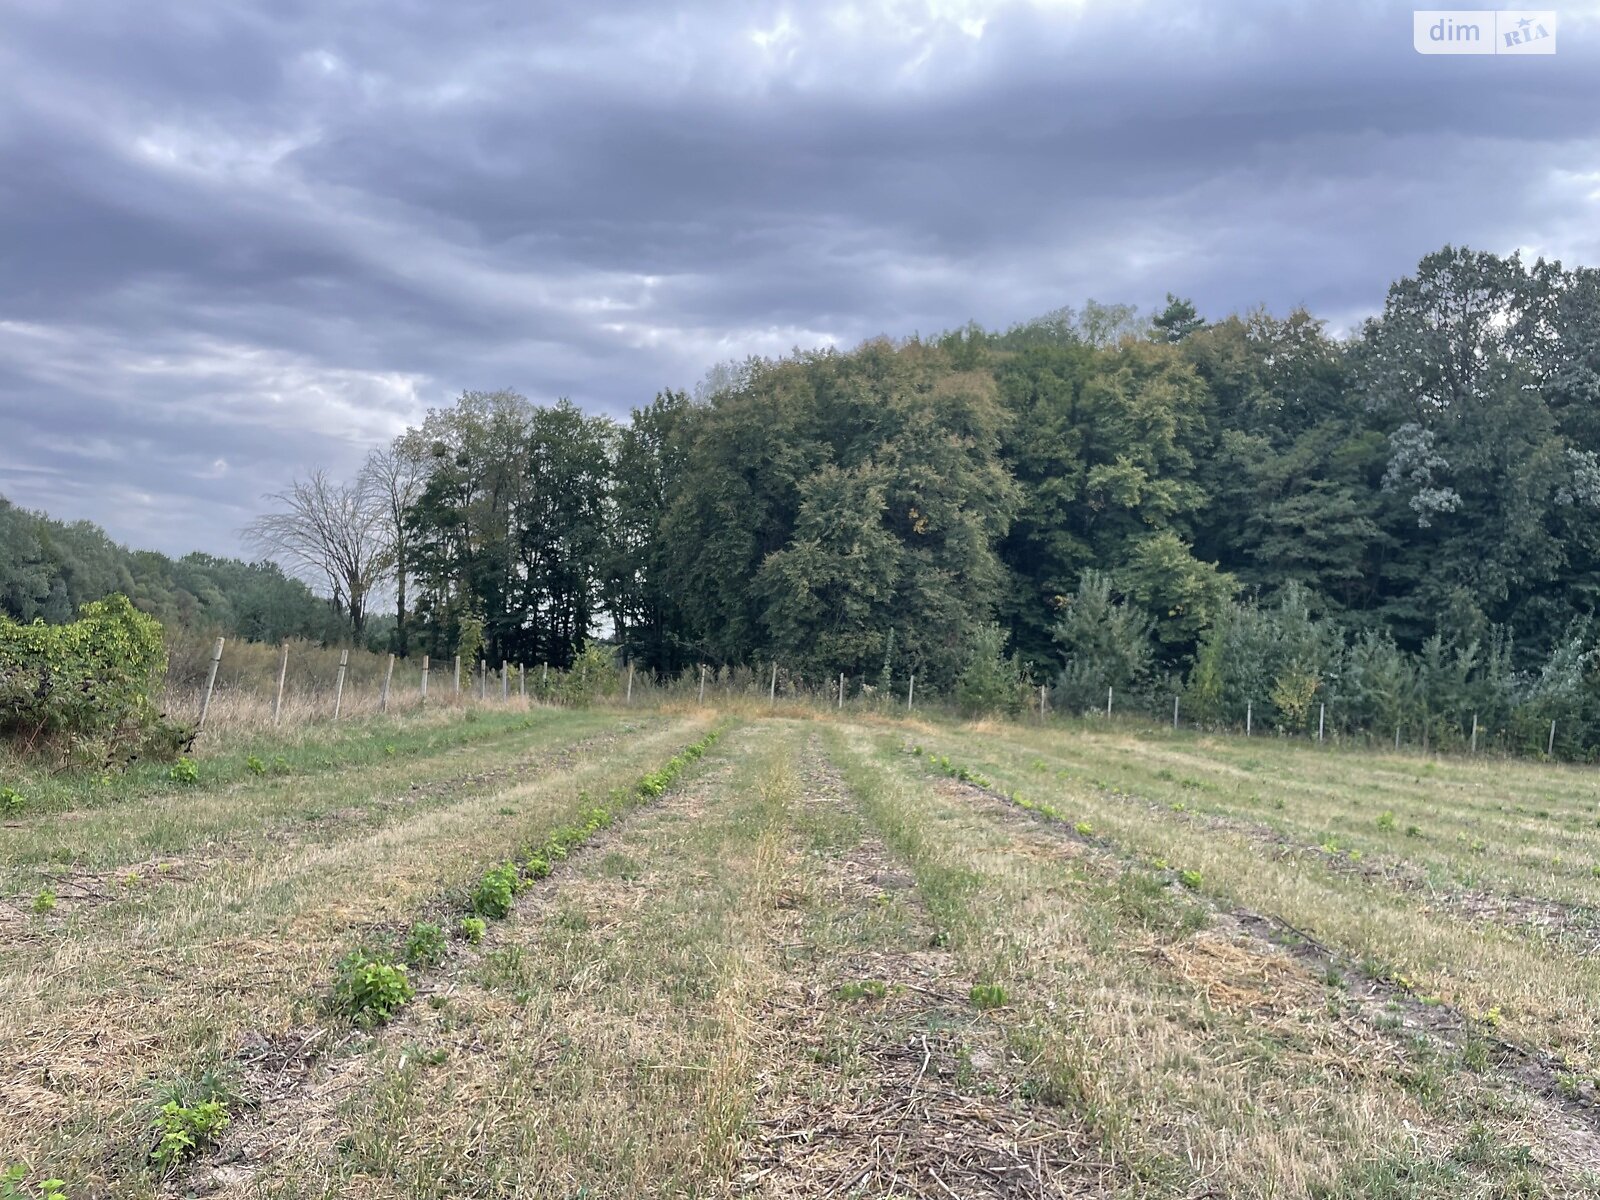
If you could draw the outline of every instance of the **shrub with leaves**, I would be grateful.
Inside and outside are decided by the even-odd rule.
[[[488,870],[472,893],[472,906],[475,914],[492,919],[503,919],[511,910],[518,880],[516,869],[509,864],[503,864]]]
[[[45,914],[54,910],[57,905],[57,896],[51,887],[45,886],[36,893],[32,905],[34,913]]]
[[[186,785],[190,785],[196,783],[200,777],[198,767],[194,760],[186,756],[180,756],[169,770],[169,778],[174,782]]]
[[[1014,653],[1008,657],[1005,653],[1006,636],[998,624],[990,623],[979,628],[973,636],[968,660],[957,679],[955,697],[963,713],[970,716],[990,714],[1018,715],[1027,707],[1032,688],[1027,669],[1019,655]]]
[[[193,1156],[214,1145],[231,1120],[224,1103],[219,1098],[195,1102],[191,1107],[173,1099],[164,1104],[152,1126],[158,1140],[150,1153],[150,1162],[163,1172],[171,1171]]]
[[[335,1007],[358,1024],[369,1025],[386,1021],[415,995],[415,990],[409,980],[405,966],[391,962],[385,955],[375,955],[363,948],[352,952],[338,963],[334,995]]]
[[[407,964],[420,969],[436,965],[444,959],[446,945],[443,930],[439,925],[428,922],[416,922],[409,931],[403,949],[403,955]]]
[[[1103,710],[1109,686],[1124,698],[1144,688],[1152,675],[1154,659],[1153,622],[1143,610],[1117,593],[1110,576],[1099,571],[1084,571],[1077,590],[1063,606],[1053,634],[1064,660],[1053,689],[1052,702],[1063,711]]]
[[[248,772],[256,776],[264,775],[266,771],[266,765],[264,761],[260,756],[255,755],[251,755],[246,758],[245,766]]]
[[[160,742],[163,726],[152,699],[158,693],[166,667],[166,653],[160,623],[135,609],[127,597],[116,595],[83,606],[78,621],[51,626],[39,620],[25,626],[0,615],[0,738],[32,750],[65,742],[69,749],[87,744],[96,752],[146,751]]]
[[[27,804],[25,797],[12,787],[0,787],[0,816],[13,816],[21,814],[26,808]]]
[[[614,653],[611,649],[596,642],[590,642],[574,659],[570,668],[562,679],[560,687],[560,698],[564,703],[577,706],[586,705],[601,697],[613,694],[617,691],[617,670]]]
[[[470,945],[476,946],[482,942],[487,928],[484,920],[474,916],[466,916],[461,918],[459,925],[460,932]]]

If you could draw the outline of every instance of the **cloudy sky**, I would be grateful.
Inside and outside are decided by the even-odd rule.
[[[1088,297],[1153,306],[1170,290],[1193,297],[1205,315],[1304,303],[1345,329],[1380,305],[1387,282],[1446,241],[1600,265],[1600,4],[1562,7],[1555,57],[1421,57],[1412,50],[1411,6],[1371,3],[890,0],[724,3],[580,0],[0,0],[0,494],[66,518],[89,518],[140,547],[231,553],[263,495],[316,465],[349,471],[366,450],[464,389],[506,388],[616,414],[729,358],[979,323],[1000,327]]]

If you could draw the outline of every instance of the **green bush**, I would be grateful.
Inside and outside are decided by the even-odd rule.
[[[27,803],[25,797],[14,789],[8,787],[0,787],[0,816],[12,816],[20,814],[26,809]]]
[[[222,1131],[231,1122],[226,1107],[221,1100],[211,1098],[188,1107],[173,1099],[163,1105],[152,1127],[158,1139],[150,1154],[151,1163],[164,1172],[172,1171],[183,1162],[216,1143]]]
[[[32,903],[33,911],[40,914],[45,914],[54,910],[57,905],[57,897],[52,888],[45,886],[36,894]]]
[[[187,785],[196,783],[199,778],[198,767],[194,760],[186,756],[180,756],[169,770],[169,778],[174,782]]]
[[[459,923],[459,929],[469,944],[475,946],[481,944],[486,932],[486,924],[483,919],[473,916],[464,916]]]
[[[403,950],[406,963],[412,967],[425,968],[436,965],[443,960],[446,947],[444,933],[439,925],[427,922],[419,922],[411,926]]]
[[[1032,688],[1027,670],[1019,655],[1005,656],[1005,635],[998,625],[992,623],[981,627],[974,635],[968,659],[957,679],[955,697],[963,713],[970,716],[993,714],[1015,716],[1027,708]]]
[[[510,912],[516,890],[517,876],[515,868],[506,863],[487,871],[471,895],[474,914],[493,919],[502,919]]]
[[[369,1025],[386,1021],[416,994],[404,966],[390,962],[386,957],[372,954],[364,949],[357,949],[338,963],[334,997],[336,1009],[350,1017],[358,1024]]]
[[[618,687],[617,668],[613,649],[591,641],[577,656],[561,681],[559,698],[566,704],[580,706],[591,703],[598,698],[614,694]]]
[[[28,749],[90,747],[95,755],[149,751],[168,743],[175,749],[184,740],[173,728],[164,725],[153,704],[167,665],[161,625],[135,609],[125,596],[115,595],[82,607],[78,621],[52,626],[39,621],[24,625],[0,616],[0,738]]]

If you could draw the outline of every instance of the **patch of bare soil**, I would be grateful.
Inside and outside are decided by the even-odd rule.
[[[933,922],[914,894],[915,883],[876,838],[869,837],[842,853],[812,862],[822,873],[815,885],[821,901],[861,912],[898,893],[912,913],[911,927],[895,946],[859,945],[840,953],[804,955],[768,1001],[761,1033],[766,1057],[776,1065],[760,1079],[746,1164],[735,1181],[740,1194],[774,1197],[874,1196],[1063,1198],[1105,1195],[1112,1168],[1094,1158],[1091,1139],[1063,1111],[1029,1099],[1023,1082],[1027,1066],[1009,1048],[1003,1012],[978,1013],[968,999],[973,980],[964,976],[953,956],[938,946]],[[814,752],[805,774],[807,805],[849,804],[838,774]],[[793,914],[772,928],[780,950],[807,945],[805,912],[779,902]]]

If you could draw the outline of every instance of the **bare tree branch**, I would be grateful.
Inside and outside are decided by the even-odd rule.
[[[304,481],[296,480],[287,491],[268,496],[280,509],[257,518],[243,531],[246,542],[311,584],[326,583],[337,610],[347,616],[354,634],[360,636],[366,621],[366,602],[374,585],[386,571],[391,550],[384,531],[384,508],[381,497],[364,476],[352,484],[336,483],[320,468]]]
[[[426,449],[417,437],[403,437],[388,446],[372,451],[361,473],[360,482],[379,510],[378,528],[388,569],[396,584],[397,618],[394,649],[403,657],[408,651],[407,586],[412,569],[412,543],[415,535],[406,527],[406,512],[421,496],[428,480]]]

